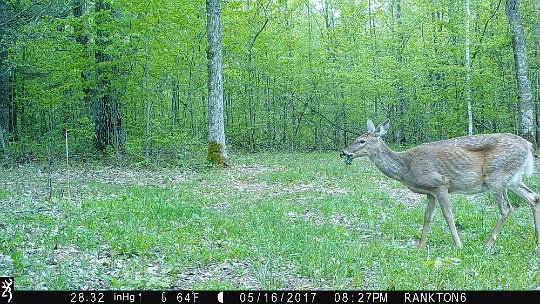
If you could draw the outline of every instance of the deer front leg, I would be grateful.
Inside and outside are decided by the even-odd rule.
[[[417,245],[418,248],[423,248],[426,244],[427,240],[427,236],[434,211],[436,202],[436,198],[432,195],[428,194],[427,197],[427,206],[425,210],[423,227],[421,237]]]
[[[449,198],[448,189],[446,188],[442,188],[437,192],[436,197],[441,207],[443,214],[451,233],[457,247],[462,248],[462,244],[458,235],[453,216],[451,209],[451,206]]]

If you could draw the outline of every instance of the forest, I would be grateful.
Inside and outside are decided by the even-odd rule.
[[[0,0],[0,277],[12,277],[15,303],[20,291],[117,290],[488,290],[536,290],[525,295],[533,302],[540,288],[540,175],[533,172],[540,137],[540,0],[61,0]]]
[[[529,92],[523,107],[519,102],[512,28],[504,8],[515,1],[489,0],[450,1],[446,0],[276,0],[229,0],[222,3],[224,120],[227,147],[238,152],[338,150],[364,131],[366,119],[377,121],[389,119],[392,127],[386,138],[390,145],[403,147],[468,134],[469,122],[472,133],[512,132],[523,133],[519,125],[522,120],[532,134],[537,133],[540,57],[539,10],[537,0],[520,0],[520,24]],[[29,160],[57,157],[63,153],[66,129],[73,155],[149,160],[162,159],[188,161],[208,148],[208,114],[206,12],[205,1],[186,1],[46,1],[8,0],[0,3],[1,140],[4,159]]]

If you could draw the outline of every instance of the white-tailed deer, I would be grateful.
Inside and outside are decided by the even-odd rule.
[[[521,137],[508,133],[486,134],[460,137],[426,144],[401,152],[394,152],[386,146],[382,139],[389,127],[388,120],[376,128],[370,119],[367,123],[367,132],[359,137],[349,146],[341,152],[341,156],[350,159],[366,156],[386,175],[401,182],[413,192],[427,195],[427,206],[424,216],[424,223],[418,247],[425,247],[429,227],[437,201],[438,201],[457,247],[462,247],[454,222],[449,197],[449,193],[478,193],[491,190],[501,212],[499,218],[487,241],[488,247],[493,244],[505,220],[512,210],[507,194],[508,189],[527,201],[532,209],[535,227],[537,250],[540,246],[540,196],[522,182],[522,176],[530,176],[533,172],[533,163],[532,144]]]

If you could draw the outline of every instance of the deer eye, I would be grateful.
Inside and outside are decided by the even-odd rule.
[[[366,141],[362,139],[360,140],[359,141],[360,144],[364,144]]]

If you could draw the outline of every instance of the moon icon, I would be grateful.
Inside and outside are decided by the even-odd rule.
[[[218,301],[219,303],[223,303],[223,292],[219,292],[217,296]]]

